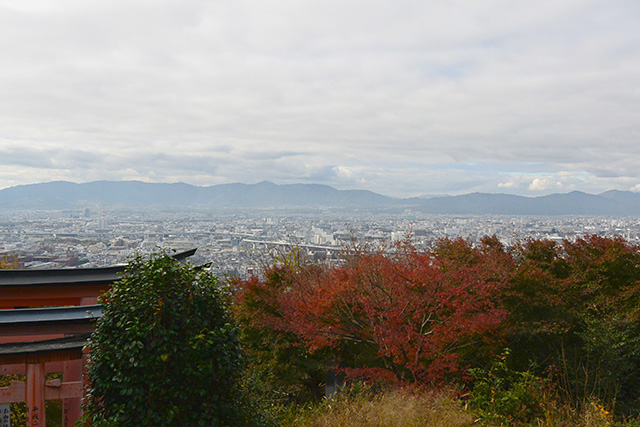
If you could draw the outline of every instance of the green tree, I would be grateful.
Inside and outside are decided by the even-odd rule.
[[[200,426],[253,425],[260,424],[254,411],[248,410],[248,400],[242,396],[239,378],[242,372],[242,359],[237,337],[237,329],[228,311],[228,296],[226,291],[210,273],[179,263],[164,253],[146,258],[138,256],[130,263],[123,277],[100,299],[104,304],[104,311],[90,340],[91,354],[88,373],[89,377],[88,401],[86,407],[87,420],[95,427],[108,426]]]
[[[280,299],[295,284],[296,272],[304,266],[290,262],[290,257],[285,265],[271,267],[264,270],[265,280],[254,277],[241,283],[235,283],[237,290],[235,297],[234,313],[241,328],[241,341],[248,358],[248,368],[251,385],[265,401],[274,405],[293,402],[301,404],[320,399],[323,395],[324,390],[321,386],[324,381],[328,362],[333,356],[322,353],[310,354],[307,350],[302,339],[292,332],[276,327],[274,323],[286,322],[285,315]],[[304,269],[313,268],[305,264]]]
[[[640,298],[640,246],[631,244],[620,237],[608,238],[592,235],[564,244],[567,262],[580,303],[574,305],[575,326],[574,331],[579,345],[574,362],[576,368],[570,377],[576,396],[584,389],[610,406],[615,405],[621,411],[637,414],[640,408],[638,378],[640,370],[640,310],[637,305]]]
[[[637,303],[640,298],[640,247],[632,244],[619,237],[604,237],[593,235],[557,244],[549,241],[528,239],[518,243],[512,253],[517,264],[511,285],[504,294],[505,304],[510,313],[508,321],[512,327],[508,345],[513,349],[513,362],[517,370],[524,370],[532,360],[541,368],[537,373],[542,375],[544,368],[554,373],[570,401],[578,406],[594,397],[611,408],[615,405],[621,412],[634,413],[639,407],[638,373],[640,368],[640,310]]]

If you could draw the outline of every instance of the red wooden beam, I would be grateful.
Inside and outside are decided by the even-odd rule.
[[[23,362],[19,364],[7,365],[0,365],[0,375],[26,375],[26,366]],[[56,373],[62,373],[64,368],[63,366],[63,362],[50,362],[45,364],[45,374]]]
[[[58,379],[52,380],[42,384],[42,388],[45,400],[65,400],[76,399],[79,401],[83,396],[83,385],[82,381],[73,381],[63,382]],[[21,381],[12,381],[10,385],[5,387],[0,387],[0,404],[25,402],[26,398],[26,383]]]
[[[0,404],[24,402],[25,398],[26,389],[25,382],[17,381],[12,381],[10,385],[5,387],[0,387]]]
[[[56,335],[52,338],[70,335],[89,333],[93,332],[96,327],[92,324],[87,323],[85,324],[54,324],[5,326],[0,327],[0,342],[11,342],[13,341],[3,341],[2,339],[6,337],[13,336],[24,337],[13,342],[34,341],[46,339],[47,338],[35,338],[30,335],[43,336],[49,336]]]
[[[59,338],[63,338],[66,334],[58,333],[53,334],[31,335],[14,335],[0,336],[0,344],[20,343],[24,342],[39,341],[54,339]]]
[[[0,301],[0,309],[9,309],[19,307],[34,307],[61,306],[82,305],[83,299],[90,298],[96,298],[110,288],[110,284],[100,284],[98,285],[48,285],[26,286],[2,286],[2,298]]]
[[[45,396],[45,400],[59,400],[78,399],[83,396],[83,385],[82,381],[75,381],[63,382],[59,379],[47,381],[44,388]]]

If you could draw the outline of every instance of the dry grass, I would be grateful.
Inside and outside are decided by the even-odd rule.
[[[453,397],[451,393],[438,392],[422,393],[414,393],[398,391],[391,391],[375,395],[365,393],[323,401],[322,403],[305,408],[288,408],[280,413],[280,427],[336,427],[340,426],[377,427],[465,427],[469,426],[506,427],[507,424],[493,423],[487,419],[481,420],[478,413],[464,407],[464,403]],[[508,424],[511,427],[640,427],[640,420],[632,420],[616,423],[610,413],[597,403],[588,403],[579,413],[566,406],[554,407],[550,405],[544,416],[528,424]]]
[[[358,396],[346,399],[328,400],[317,406],[292,414],[283,421],[283,426],[311,426],[318,427],[343,426],[407,427],[411,426],[438,427],[448,426],[453,427],[474,426],[474,418],[472,414],[464,410],[461,403],[450,397],[443,395],[406,393],[400,392],[389,392],[375,396]]]

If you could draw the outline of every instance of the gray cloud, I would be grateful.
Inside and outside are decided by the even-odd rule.
[[[46,180],[136,179],[167,182],[178,180],[203,185],[237,181],[322,182],[341,188],[365,188],[391,195],[500,191],[530,194],[573,188],[601,192],[610,187],[629,189],[640,184],[638,139],[640,102],[640,4],[631,0],[543,0],[531,3],[492,0],[480,2],[399,0],[339,1],[248,0],[211,2],[200,0],[121,1],[37,0],[0,6],[0,86],[3,98],[0,108],[0,187]]]

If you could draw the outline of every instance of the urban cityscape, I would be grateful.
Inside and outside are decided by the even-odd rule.
[[[97,211],[85,210],[48,211],[24,210],[0,213],[0,256],[16,256],[22,268],[32,269],[100,267],[125,263],[136,254],[147,254],[165,249],[179,251],[197,248],[196,255],[190,259],[194,264],[210,266],[212,272],[219,277],[246,277],[260,273],[260,268],[274,261],[274,254],[283,253],[294,247],[301,249],[310,259],[338,260],[345,249],[354,244],[362,244],[373,249],[390,250],[395,242],[407,239],[419,250],[430,249],[439,239],[461,237],[475,243],[485,235],[496,235],[507,247],[522,238],[548,239],[557,241],[572,240],[585,235],[620,236],[632,243],[640,243],[640,217],[564,216],[427,215],[409,210],[402,213],[342,212],[328,209],[300,211],[273,210],[217,211]]]

